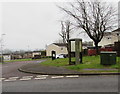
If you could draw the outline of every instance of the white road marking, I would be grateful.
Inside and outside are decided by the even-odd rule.
[[[35,77],[46,77],[50,75],[48,75],[38,75]]]
[[[18,77],[9,77],[9,79],[16,79],[20,77]]]
[[[0,80],[3,80],[7,78],[5,78],[0,78]]]
[[[22,78],[19,80],[24,81],[31,80],[31,78]]]
[[[34,76],[24,76],[21,78],[32,78]]]
[[[65,76],[69,78],[79,77],[79,75],[71,75],[69,76]]]
[[[59,78],[67,77],[68,78],[72,78],[79,77],[79,75],[70,75],[66,76],[52,76],[51,78],[55,79],[56,77],[56,79]],[[15,81],[20,77],[9,77],[8,79],[4,78],[0,78],[0,82],[3,80],[7,82],[11,81]],[[38,80],[46,79],[47,76],[50,76],[48,75],[38,75],[33,79]],[[33,76],[24,76],[20,79],[18,80],[24,81],[31,80]]]
[[[63,78],[65,76],[53,76],[50,78]]]
[[[16,79],[6,79],[8,80],[3,80],[6,81],[16,81]]]
[[[35,77],[37,78],[33,78],[36,80],[46,79],[46,77]]]

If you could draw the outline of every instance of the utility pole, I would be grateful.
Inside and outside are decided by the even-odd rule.
[[[3,36],[6,34],[1,34],[1,63],[5,62],[4,61],[3,54]]]

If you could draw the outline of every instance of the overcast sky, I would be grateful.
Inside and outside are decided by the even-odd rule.
[[[49,2],[45,1],[47,2],[7,2],[1,2],[0,5],[0,36],[1,34],[5,34],[3,37],[3,42],[4,46],[3,48],[5,49],[20,50],[20,49],[25,50],[45,49],[45,46],[50,44],[54,42],[60,38],[58,34],[59,33],[61,29],[60,20],[64,19],[63,14],[56,6],[56,4],[62,4],[59,2]],[[82,37],[84,41],[89,39],[85,36]],[[74,34],[73,37],[79,37]],[[1,39],[1,35],[0,37]]]

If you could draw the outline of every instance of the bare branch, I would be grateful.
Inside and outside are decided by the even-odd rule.
[[[97,47],[99,42],[100,42],[104,35],[104,31],[105,32],[108,30],[112,29],[114,25],[113,24],[117,18],[116,13],[116,12],[113,7],[109,4],[108,4],[105,2],[96,1],[92,2],[93,1],[88,2],[84,2],[84,0],[76,0],[76,2],[74,3],[69,3],[67,4],[71,7],[70,8],[66,8],[62,7],[59,6],[60,9],[72,17],[76,23],[75,27],[76,26],[78,28],[82,28],[94,42],[97,49]]]

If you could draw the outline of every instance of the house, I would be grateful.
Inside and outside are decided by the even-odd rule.
[[[46,50],[41,50],[41,56],[44,57],[46,56]]]
[[[82,49],[87,49],[89,47],[93,47],[93,42],[91,41],[88,42],[86,41],[82,43]]]
[[[112,32],[117,35],[118,41],[120,41],[120,28],[117,29]]]
[[[12,53],[11,52],[12,58],[12,60],[17,59],[22,59],[23,57],[23,53],[18,52],[20,51],[16,51]]]
[[[32,58],[32,52],[30,51],[26,52],[25,52],[23,56],[23,58]]]
[[[113,45],[115,41],[116,42],[120,40],[120,28],[117,29],[111,32],[105,32],[103,37],[101,41],[100,41],[98,45],[104,47],[107,45]]]
[[[33,51],[32,54],[32,58],[37,59],[41,58],[41,51]]]
[[[12,55],[10,54],[3,54],[3,59],[4,61],[8,61],[12,59]]]
[[[22,59],[22,56],[19,54],[13,53],[12,56],[12,60],[17,59]]]
[[[62,43],[53,43],[49,45],[48,45],[46,49],[46,56],[51,56],[52,55],[52,51],[55,51],[57,55],[58,54],[68,54],[66,44]]]

